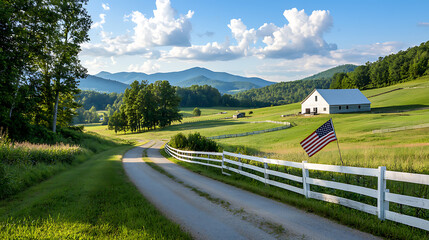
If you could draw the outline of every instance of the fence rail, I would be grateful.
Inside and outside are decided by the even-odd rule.
[[[301,163],[274,159],[262,158],[223,151],[222,153],[212,152],[184,151],[170,147],[167,142],[165,146],[165,151],[178,160],[222,169],[222,174],[231,175],[227,172],[232,172],[249,177],[258,181],[294,192],[303,195],[307,198],[311,198],[342,205],[371,214],[376,215],[382,220],[386,219],[429,231],[429,221],[424,219],[395,212],[389,210],[389,202],[425,209],[429,209],[429,199],[391,193],[386,188],[386,180],[389,180],[426,185],[429,185],[429,175],[408,173],[391,171],[387,171],[386,167],[372,168],[368,168],[341,166],[309,163],[305,161]],[[378,184],[376,189],[310,177],[309,170],[323,171],[376,177]],[[372,205],[349,199],[329,194],[311,191],[311,185],[324,187],[358,194],[370,197],[377,200],[377,206]],[[268,164],[290,167],[302,170],[302,175],[295,175],[270,169]],[[269,178],[275,176],[285,180],[285,182],[280,182]],[[284,183],[291,180],[297,184],[293,185]],[[302,187],[295,186],[301,185]]]
[[[263,130],[255,131],[251,132],[247,132],[238,134],[232,134],[222,135],[218,136],[208,137],[208,139],[217,139],[232,138],[246,136],[264,133],[269,132],[277,131],[289,128],[291,127],[291,124],[288,122],[281,122],[266,120],[268,121],[249,122],[247,123],[272,123],[284,125],[280,127]]]
[[[394,128],[386,129],[373,130],[372,133],[380,133],[393,132],[406,130],[415,129],[425,128],[429,127],[429,123],[424,123],[426,124],[422,124],[410,126],[406,126]]]

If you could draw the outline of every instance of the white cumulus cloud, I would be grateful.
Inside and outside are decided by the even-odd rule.
[[[106,3],[102,3],[102,8],[106,11],[110,10],[110,7],[108,3],[104,4]]]
[[[133,64],[129,65],[128,70],[134,72],[143,72],[149,74],[157,72],[160,68],[161,66],[157,63],[151,60],[147,60],[149,61],[146,61],[142,64],[141,65],[137,64]]]
[[[190,47],[174,47],[168,52],[163,55],[163,57],[168,58],[186,59],[204,61],[218,61],[216,60],[222,61],[231,60],[239,58],[243,56],[243,52],[232,48],[229,44],[229,40],[224,43],[220,43],[216,42],[208,43],[205,45],[194,45]]]
[[[272,23],[265,23],[257,29],[254,28],[248,29],[241,19],[231,19],[228,27],[230,28],[232,37],[236,42],[235,46],[227,41],[222,44],[216,42],[208,43],[205,45],[195,45],[188,47],[175,47],[165,56],[183,59],[203,60],[207,61],[214,60],[230,60],[246,56],[257,56],[261,58],[271,58],[294,59],[300,58],[306,55],[326,55],[332,50],[337,50],[336,44],[329,44],[323,39],[323,34],[331,28],[333,20],[328,11],[322,10],[313,11],[310,16],[305,13],[303,9],[299,11],[295,8],[289,10],[285,10],[283,14],[288,23],[281,27],[277,26]]]
[[[188,13],[177,18],[175,18],[176,12],[171,6],[170,0],[157,0],[156,5],[157,9],[153,11],[154,16],[150,18],[146,18],[143,14],[138,11],[134,11],[131,15],[131,21],[135,23],[133,41],[131,48],[135,48],[159,46],[190,46],[190,34],[192,27],[190,20],[195,12],[189,10]]]
[[[333,20],[328,11],[322,10],[313,11],[309,17],[303,10],[299,11],[295,8],[289,10],[285,10],[283,15],[289,23],[276,29],[272,27],[269,35],[265,35],[262,41],[266,44],[266,46],[257,50],[257,54],[263,57],[270,58],[296,59],[304,56],[304,54],[311,55],[324,55],[337,48],[336,44],[328,44],[323,38],[323,34],[331,28]]]
[[[115,36],[111,33],[101,32],[101,43],[94,44],[90,43],[86,43],[82,45],[82,55],[106,56],[107,57],[119,55],[142,55],[150,58],[159,57],[161,53],[153,47],[174,46],[190,46],[190,34],[192,27],[190,20],[195,12],[189,10],[186,15],[182,15],[176,18],[176,11],[172,8],[169,0],[156,0],[156,8],[153,12],[154,16],[147,19],[140,11],[134,11],[129,15],[124,18],[124,22],[130,20],[135,24],[134,31],[129,34]],[[93,24],[91,28],[96,28],[100,27],[102,29],[105,22],[105,14],[100,14],[100,21]]]
[[[103,29],[101,28],[103,28],[103,23],[104,25],[106,21],[105,20],[106,14],[100,14],[99,17],[100,17],[100,21],[93,23],[91,26],[92,29],[99,28]]]

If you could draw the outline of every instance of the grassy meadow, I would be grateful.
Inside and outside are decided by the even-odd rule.
[[[205,108],[207,107],[202,107],[198,109],[202,110],[201,111],[201,116],[213,115],[217,115],[220,117],[233,115],[237,111],[243,110],[245,108],[235,107],[215,107],[209,108],[211,107]],[[179,110],[181,110],[180,112],[184,118],[193,117],[195,116],[192,113],[194,109],[195,108],[189,107],[184,107]],[[222,112],[226,112],[228,114],[218,114]]]
[[[298,143],[332,117],[338,138],[344,165],[376,168],[384,165],[389,170],[429,174],[429,128],[380,133],[373,133],[373,130],[385,129],[424,124],[429,122],[429,77],[423,77],[416,80],[384,88],[362,91],[372,103],[372,112],[308,116],[292,115],[300,112],[300,103],[256,109],[240,109],[246,113],[246,118],[236,120],[228,119],[220,119],[218,114],[206,115],[198,117],[185,117],[182,124],[176,124],[159,130],[133,134],[115,134],[104,126],[87,126],[87,130],[110,136],[115,136],[126,139],[167,139],[179,132],[187,133],[196,132],[209,136],[253,131],[271,128],[273,124],[267,123],[254,124],[249,122],[269,120],[291,122],[293,127],[284,130],[242,137],[216,140],[225,150],[246,154],[299,162],[304,161],[327,164],[341,165],[337,143],[332,143],[310,159]],[[388,221],[380,222],[377,217],[337,205],[305,198],[275,187],[265,188],[263,184],[235,174],[231,177],[222,176],[218,170],[184,163],[178,163],[199,173],[280,201],[288,203],[370,233],[388,238],[405,239],[423,239],[427,237],[424,231]],[[337,181],[376,189],[377,185],[375,178],[341,174],[333,174],[310,170],[310,175],[317,178]],[[388,181],[387,187],[393,193],[429,198],[429,186]],[[372,205],[376,204],[375,199],[343,191],[312,186],[312,191],[323,192],[367,203]],[[390,210],[429,220],[429,211],[391,203]],[[271,166],[285,172],[299,176],[300,172],[293,169]],[[213,114],[223,110],[212,108]],[[283,181],[275,177],[269,176],[275,180]],[[248,111],[253,111],[253,115],[248,115]]]
[[[187,133],[198,132],[206,136],[214,136],[254,131],[280,126],[269,123],[252,124],[247,122],[270,120],[291,122],[293,127],[285,130],[243,137],[216,140],[226,150],[233,151],[238,148],[243,149],[248,154],[298,162],[305,160],[311,162],[329,164],[340,164],[340,160],[337,145],[333,142],[309,160],[299,143],[302,140],[330,118],[333,119],[344,163],[350,166],[372,167],[385,166],[390,170],[424,173],[429,174],[429,128],[383,133],[375,133],[371,131],[375,130],[417,125],[429,122],[429,76],[415,80],[384,88],[362,91],[367,97],[382,94],[368,99],[372,102],[372,111],[368,113],[359,113],[320,115],[308,117],[300,116],[280,117],[284,115],[298,113],[300,109],[300,103],[256,109],[241,109],[248,117],[239,120],[225,119],[220,119],[219,116],[231,117],[235,112],[234,110],[222,115],[216,113],[227,110],[223,108],[214,108],[202,109],[202,113],[210,111],[214,114],[197,117],[185,117],[181,124],[173,125],[169,127],[143,133],[131,134],[116,133],[107,130],[106,126],[89,126],[85,128],[89,131],[93,131],[106,136],[115,136],[126,139],[167,139],[179,132]],[[192,108],[186,108],[183,113],[191,112]],[[399,88],[403,89],[390,92],[389,91]],[[250,115],[246,114],[250,111],[254,112]]]
[[[171,222],[158,212],[137,190],[125,175],[121,162],[122,155],[135,145],[121,145],[97,154],[78,166],[63,172],[5,201],[0,201],[0,239],[7,239],[190,239],[190,235],[182,231],[178,225]]]

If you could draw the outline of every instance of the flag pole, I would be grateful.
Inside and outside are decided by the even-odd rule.
[[[341,150],[340,152],[338,137],[337,138],[336,133],[332,119],[331,117],[332,128],[333,128],[337,143],[337,145],[339,152],[340,160],[342,164],[343,165],[344,165],[341,154]]]

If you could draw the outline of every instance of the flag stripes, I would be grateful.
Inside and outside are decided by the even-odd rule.
[[[332,121],[333,120],[329,120],[306,138],[300,143],[310,158],[312,156],[319,151],[328,144],[333,141],[337,140],[335,132],[333,128]]]

